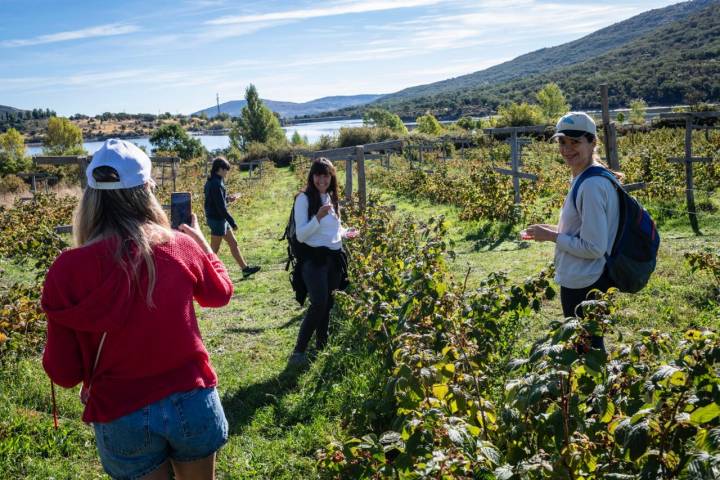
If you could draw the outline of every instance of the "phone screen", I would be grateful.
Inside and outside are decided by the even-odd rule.
[[[191,194],[188,192],[173,192],[171,195],[171,227],[174,229],[178,229],[181,224],[191,225]]]

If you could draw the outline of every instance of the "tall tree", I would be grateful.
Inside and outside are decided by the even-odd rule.
[[[31,162],[26,153],[23,135],[13,128],[9,128],[7,132],[0,134],[0,175],[13,174],[21,171],[30,168]]]
[[[647,104],[643,99],[636,99],[631,102],[630,105],[629,119],[631,123],[641,125],[645,123],[645,119]]]
[[[150,143],[154,146],[154,150],[174,154],[185,160],[201,156],[204,152],[204,148],[201,142],[197,139],[192,137],[178,124],[168,124],[162,126],[154,131],[150,137]]]
[[[554,123],[564,114],[570,110],[570,106],[567,102],[563,93],[559,86],[555,83],[549,83],[537,92],[536,97],[543,115],[545,123]]]
[[[81,129],[64,117],[51,117],[48,121],[47,133],[43,145],[43,152],[47,155],[77,155],[85,153],[82,146],[83,141]]]
[[[384,127],[388,128],[396,132],[402,134],[407,134],[408,131],[399,116],[387,110],[379,108],[369,108],[363,115],[363,122],[365,126]]]
[[[417,127],[418,132],[433,135],[438,135],[443,132],[443,127],[435,117],[432,114],[428,113],[421,116],[416,119]]]
[[[244,150],[249,142],[255,142],[276,145],[286,142],[286,137],[278,119],[268,107],[262,102],[254,85],[251,84],[247,87],[245,97],[247,104],[242,110],[241,115],[238,119],[230,134],[231,144],[236,148]]]

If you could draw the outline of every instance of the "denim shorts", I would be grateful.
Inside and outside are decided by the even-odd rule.
[[[212,454],[228,441],[228,426],[216,388],[212,387],[174,394],[108,423],[94,423],[95,436],[100,459],[105,470],[113,479],[120,480],[137,479],[157,469],[168,459],[180,462],[199,460]]]
[[[211,235],[218,236],[224,236],[228,229],[229,225],[227,221],[223,219],[222,220],[216,219],[206,218],[207,225],[210,227]]]

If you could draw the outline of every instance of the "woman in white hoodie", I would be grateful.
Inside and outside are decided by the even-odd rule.
[[[563,313],[566,317],[583,315],[582,308],[577,308],[591,290],[596,289],[605,292],[613,285],[607,273],[605,255],[610,254],[619,224],[619,198],[614,183],[600,176],[593,176],[583,179],[573,199],[573,188],[581,175],[592,166],[605,167],[595,152],[597,145],[597,134],[595,122],[585,112],[570,112],[559,120],[553,138],[557,138],[560,152],[572,175],[572,182],[560,213],[560,219],[557,225],[538,224],[529,226],[526,231],[529,239],[555,242],[555,279],[560,286],[560,295]],[[604,349],[604,342],[602,336],[592,336],[590,347]]]

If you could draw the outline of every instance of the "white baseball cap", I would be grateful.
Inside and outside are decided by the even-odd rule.
[[[567,136],[573,138],[578,138],[587,133],[594,135],[597,135],[596,125],[593,119],[587,114],[583,112],[569,112],[559,119],[556,126],[556,133],[550,138],[552,139],[563,136]]]
[[[119,139],[109,139],[103,145],[93,156],[91,161],[86,170],[87,183],[90,188],[105,190],[125,189],[139,186],[149,182],[154,185],[154,182],[151,177],[152,167],[150,159],[145,152],[131,142]],[[97,182],[92,174],[95,169],[103,166],[112,167],[118,173],[119,181],[115,182]]]

